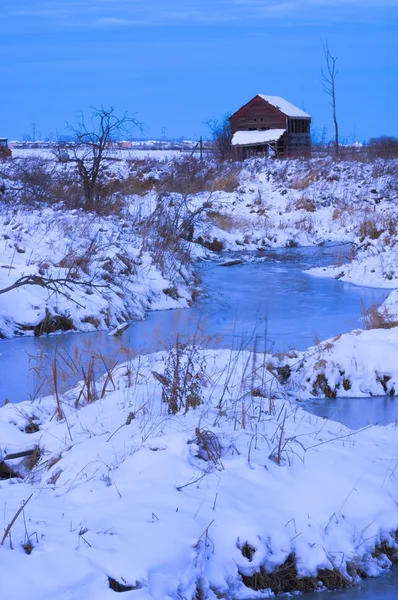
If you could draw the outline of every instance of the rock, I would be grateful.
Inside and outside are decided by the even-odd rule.
[[[113,336],[118,336],[122,335],[123,332],[129,328],[130,324],[126,322],[119,325],[114,329],[108,333],[108,335]]]
[[[243,263],[244,262],[240,259],[233,259],[235,260],[231,260],[223,262],[218,264],[218,266],[224,267],[228,267],[238,265]]]

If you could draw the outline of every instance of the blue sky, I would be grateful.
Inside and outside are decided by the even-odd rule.
[[[192,138],[207,134],[206,121],[235,111],[257,93],[282,96],[313,115],[313,127],[320,131],[325,125],[332,136],[330,106],[320,84],[320,73],[323,62],[321,39],[328,39],[331,52],[337,56],[340,72],[337,83],[338,113],[342,137],[348,141],[386,134],[398,136],[398,120],[395,116],[398,104],[398,0],[2,0],[2,23],[0,72],[3,85],[1,100],[0,135],[15,139],[31,131],[33,121],[42,137],[64,133],[66,121],[75,122],[78,109],[88,113],[91,106],[113,106],[117,112],[132,111],[145,125],[145,136],[160,138],[164,127],[167,136]]]

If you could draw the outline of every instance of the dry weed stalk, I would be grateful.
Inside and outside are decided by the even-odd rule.
[[[394,319],[386,307],[380,310],[376,305],[372,305],[371,307],[367,309],[362,299],[361,300],[361,311],[362,319],[364,326],[365,330],[378,329],[388,329],[393,328],[398,326],[398,321],[394,320]]]

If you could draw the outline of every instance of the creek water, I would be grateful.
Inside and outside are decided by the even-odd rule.
[[[346,590],[330,591],[325,591],[317,592],[316,595],[310,593],[299,596],[303,600],[308,600],[312,599],[319,600],[396,600],[398,596],[398,568],[396,567],[389,571],[384,573],[378,577],[373,579],[368,579],[364,581],[357,587]]]
[[[26,337],[0,341],[0,404],[6,399],[15,403],[51,392],[51,386],[44,385],[52,357],[57,348],[72,355],[82,354],[76,360],[77,364],[99,351],[107,358],[123,362],[130,352],[150,352],[170,347],[175,343],[177,336],[182,340],[190,340],[194,337],[209,347],[234,348],[256,348],[260,351],[285,351],[291,349],[304,349],[320,340],[361,326],[361,306],[379,305],[388,296],[388,290],[356,286],[333,279],[316,278],[305,272],[308,267],[343,262],[349,246],[273,250],[260,257],[261,262],[225,267],[205,262],[199,268],[206,297],[189,309],[150,312],[144,321],[134,322],[121,337],[108,336],[106,332],[52,335],[44,337]],[[313,412],[320,410],[324,415],[325,407],[314,405]],[[389,410],[388,419],[397,418],[393,410]],[[63,384],[70,387],[74,382],[67,380]]]
[[[99,350],[106,357],[122,362],[130,352],[149,352],[167,348],[174,344],[177,338],[189,340],[194,336],[209,347],[234,348],[256,348],[260,350],[285,351],[291,348],[304,349],[322,339],[360,327],[362,306],[380,305],[387,296],[390,290],[356,286],[333,279],[316,278],[305,272],[307,268],[344,261],[344,253],[350,249],[343,246],[338,248],[324,247],[269,251],[266,256],[261,257],[262,262],[223,267],[210,263],[201,265],[202,287],[207,296],[190,309],[153,312],[143,321],[134,323],[119,337],[112,337],[103,332],[84,334],[64,334],[39,338],[29,337],[0,341],[0,403],[6,398],[13,402],[19,402],[51,391],[51,387],[40,387],[35,371],[45,355],[50,360],[57,348],[66,351],[72,356],[83,352],[83,360]],[[302,406],[308,410],[321,416],[328,416],[353,428],[376,422],[388,423],[398,419],[398,404],[393,397],[364,399],[315,400]],[[398,570],[393,570],[376,579],[366,581],[358,589],[317,593],[316,600],[396,600],[398,593]],[[43,369],[49,368],[43,365],[39,379],[43,382]],[[74,382],[66,381],[63,385],[70,386]]]

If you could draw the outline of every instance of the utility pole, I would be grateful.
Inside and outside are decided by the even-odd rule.
[[[202,162],[203,156],[203,139],[201,135],[199,142],[200,154],[200,159]]]
[[[36,124],[34,121],[32,124],[32,141],[35,142],[36,140]]]

